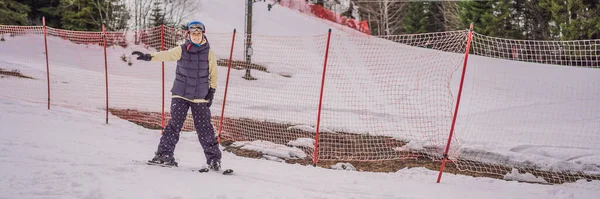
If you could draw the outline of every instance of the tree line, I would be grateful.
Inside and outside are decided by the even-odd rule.
[[[153,27],[164,25],[175,27],[194,14],[194,11],[200,7],[196,0],[2,0],[0,3],[0,24],[7,25],[42,25],[42,17],[45,17],[47,25],[51,27],[70,30],[89,31],[100,31],[103,25],[110,31],[122,31],[130,29],[135,29]]]
[[[474,23],[474,31],[489,36],[513,39],[556,40],[569,40],[600,39],[600,0],[501,0],[423,1],[397,0],[352,0],[352,5],[342,15],[353,19],[351,10],[358,8],[361,20],[368,20],[372,35],[389,35],[447,31],[468,29],[470,23]],[[325,0],[325,5],[329,2],[343,3],[343,0]]]
[[[390,35],[448,31],[468,29],[470,23],[474,23],[474,31],[489,36],[514,39],[555,40],[569,40],[600,39],[600,1],[596,0],[504,0],[422,1],[400,0],[350,0],[348,10],[340,13],[344,16],[368,21],[372,35]],[[196,0],[1,0],[0,5],[0,24],[13,25],[41,25],[41,18],[45,17],[48,26],[69,30],[100,31],[103,23],[109,31],[116,31],[154,27],[164,24],[173,27],[178,26],[198,11],[199,5]],[[348,0],[310,0],[311,2],[329,7],[337,5],[348,5]]]

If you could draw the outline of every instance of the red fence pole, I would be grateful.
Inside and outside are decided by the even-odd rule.
[[[50,86],[49,67],[48,54],[47,35],[47,30],[46,26],[45,17],[42,18],[43,24],[43,29],[45,48],[46,63],[47,69],[47,91],[48,89],[47,96],[47,105],[48,111],[50,108]]]
[[[162,62],[162,108],[162,112],[161,125],[163,130],[161,133],[161,135],[164,131],[165,127],[165,107],[164,109],[165,104],[164,81],[164,62]],[[162,24],[161,27],[161,48],[164,52],[165,49],[164,32],[164,24]]]
[[[220,143],[222,129],[223,123],[225,106],[226,102],[227,93],[228,89],[228,85],[230,74],[231,65],[232,61],[232,54],[234,46],[235,41],[236,29],[233,30],[232,42],[230,52],[230,56],[228,62],[228,69],[226,79],[226,83],[225,88],[221,115],[219,124],[218,135],[217,140],[218,138],[218,143]]]
[[[107,61],[107,55],[106,48],[107,44],[106,31],[104,24],[102,27],[102,35],[104,47],[104,53],[105,69],[105,73],[106,93],[106,124],[108,124],[108,112],[109,108],[108,91],[108,80]]]
[[[316,167],[318,157],[319,137],[319,131],[321,114],[322,102],[323,94],[325,79],[328,56],[330,41],[331,33],[331,29],[329,29],[325,55],[323,71],[322,76],[322,80],[321,84],[318,111],[317,123],[315,129],[316,127],[316,131],[315,142],[314,151],[313,166]]]
[[[445,150],[443,157],[442,163],[440,169],[437,180],[437,183],[439,183],[441,179],[442,174],[445,167],[446,162],[448,158],[448,154],[451,141],[454,131],[457,116],[461,97],[464,80],[466,69],[472,36],[473,23],[471,23],[468,36],[465,55],[463,68],[462,73],[461,80],[458,93],[457,100],[454,113],[450,132]]]

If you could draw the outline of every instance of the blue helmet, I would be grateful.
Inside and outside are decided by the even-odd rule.
[[[190,21],[186,26],[186,30],[190,32],[200,32],[205,33],[205,26],[202,22],[198,21]]]

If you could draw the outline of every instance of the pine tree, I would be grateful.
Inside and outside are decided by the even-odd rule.
[[[62,28],[61,19],[61,11],[59,8],[60,0],[23,0],[22,3],[32,8],[28,15],[28,19],[31,25],[42,25],[42,17],[45,17],[46,23],[48,26],[56,28]]]
[[[491,19],[489,23],[487,23],[489,37],[490,36],[507,38],[516,39],[523,39],[523,31],[519,25],[519,18],[516,5],[514,0],[500,0],[494,4],[493,14]]]
[[[523,7],[522,15],[523,21],[523,29],[525,33],[525,38],[535,40],[548,40],[550,37],[550,30],[549,26],[550,12],[546,9],[539,6],[541,0],[517,0],[517,5],[522,5]]]
[[[132,17],[127,8],[122,0],[108,0],[110,1],[106,2],[110,4],[109,9],[104,11],[105,17],[105,22],[108,31],[119,31],[127,29],[128,23],[127,25],[128,20]]]
[[[425,11],[426,6],[427,6],[425,2],[410,2],[408,5],[407,12],[403,19],[403,24],[402,22],[403,28],[405,33],[411,34],[418,33],[423,33],[427,32],[427,24],[428,20],[427,15]]]
[[[159,27],[163,25],[167,26],[165,19],[165,15],[164,13],[162,4],[160,0],[154,2],[153,5],[150,15],[150,25],[149,23],[150,28],[155,27]],[[161,32],[159,31],[155,31],[149,34],[153,34],[151,38],[160,38],[161,36]],[[152,48],[160,49],[161,47],[161,43],[159,42],[152,42],[154,43],[150,44]]]
[[[95,9],[92,1],[84,0],[61,0],[60,7],[62,11],[62,23],[64,29],[73,30],[78,30],[83,31],[88,30],[101,31],[101,24],[94,21],[90,16],[98,16],[100,13]]]
[[[425,24],[427,24],[426,28],[427,32],[441,32],[445,31],[444,16],[445,18],[444,13],[442,9],[443,7],[443,2],[428,2],[424,8],[426,13],[427,23]]]
[[[153,10],[152,8],[150,16],[151,24],[149,24],[153,27],[157,27],[162,25],[165,24],[165,15],[163,12],[162,5],[161,1],[155,1],[153,5]]]
[[[561,39],[562,40],[569,40],[586,39],[590,38],[595,34],[597,34],[598,14],[596,10],[590,8],[590,6],[595,6],[597,3],[584,4],[583,0],[540,0],[540,6],[550,12],[550,19],[551,25],[550,30],[552,37]]]
[[[462,23],[463,29],[469,27],[470,23],[473,23],[474,27],[474,31],[478,33],[488,35],[491,30],[489,26],[494,18],[493,13],[493,1],[461,1],[459,4],[459,19]]]
[[[28,25],[27,18],[29,11],[30,13],[30,8],[26,5],[16,1],[12,0],[4,0],[0,1],[0,24],[11,25]]]
[[[585,33],[585,38],[588,39],[600,39],[600,1],[594,0],[583,0],[583,3],[588,10],[586,10],[584,15],[582,16],[586,18],[586,22],[584,25],[583,29],[586,30]]]

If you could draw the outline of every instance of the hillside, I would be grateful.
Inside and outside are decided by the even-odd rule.
[[[568,174],[557,181],[577,182],[554,186],[513,183],[501,180],[444,174],[441,192],[433,192],[436,172],[421,168],[382,173],[343,172],[264,160],[254,160],[226,153],[226,160],[240,175],[235,180],[212,176],[210,181],[200,181],[192,175],[135,165],[130,161],[150,158],[159,137],[159,131],[141,127],[125,120],[117,112],[145,113],[147,115],[126,115],[131,121],[156,125],[162,109],[162,92],[166,93],[164,111],[169,112],[169,92],[174,79],[175,63],[165,63],[165,87],[162,91],[162,63],[133,60],[131,67],[124,59],[131,59],[130,53],[135,50],[152,52],[143,45],[112,46],[107,49],[106,70],[102,45],[80,45],[55,37],[48,37],[49,73],[46,73],[46,58],[43,35],[37,33],[6,37],[0,44],[0,70],[15,71],[32,78],[20,78],[2,73],[0,80],[0,105],[3,111],[0,115],[1,157],[4,183],[14,188],[0,192],[11,198],[26,192],[25,198],[40,196],[107,198],[122,197],[194,197],[210,191],[209,197],[277,197],[283,193],[292,198],[317,197],[315,193],[326,192],[325,198],[345,197],[374,198],[428,198],[440,195],[459,197],[470,191],[472,198],[559,197],[590,198],[598,193],[597,181],[586,182]],[[402,36],[399,42],[338,31],[320,20],[283,8],[267,12],[265,3],[256,3],[257,8],[265,6],[264,11],[256,11],[252,63],[264,66],[266,71],[252,70],[255,81],[243,80],[244,70],[232,69],[228,85],[224,134],[245,141],[231,140],[235,145],[264,153],[263,158],[278,161],[297,157],[310,161],[313,151],[318,102],[327,40],[327,29],[332,28],[321,122],[321,157],[329,160],[359,158],[381,160],[396,158],[408,151],[418,151],[434,157],[439,157],[447,139],[462,71],[465,31]],[[594,177],[600,175],[599,137],[600,121],[600,91],[593,86],[600,84],[600,70],[521,62],[471,55],[469,59],[455,135],[450,155],[469,162],[462,167],[485,173],[496,173],[498,178],[546,183],[557,172],[575,172]],[[228,59],[232,28],[243,30],[243,0],[205,0],[197,17],[207,25],[211,46],[219,59]],[[197,167],[204,161],[194,133],[185,132],[176,153],[182,165]],[[220,63],[217,94],[211,110],[214,117],[220,117],[228,70]],[[243,60],[243,35],[235,37],[234,60]],[[534,178],[522,170],[505,171],[502,165],[531,169],[539,178]],[[147,192],[149,186],[165,187],[152,179],[171,182],[167,191],[154,190]],[[48,88],[46,75],[50,76],[51,110],[46,110]],[[107,80],[110,115],[105,124]],[[29,179],[43,179],[36,183],[29,183]],[[492,194],[477,191],[495,189]],[[230,184],[233,189],[223,188],[221,184]],[[206,190],[197,190],[198,184],[205,186]],[[328,184],[315,189],[314,184]],[[405,45],[411,41],[420,45]]]

